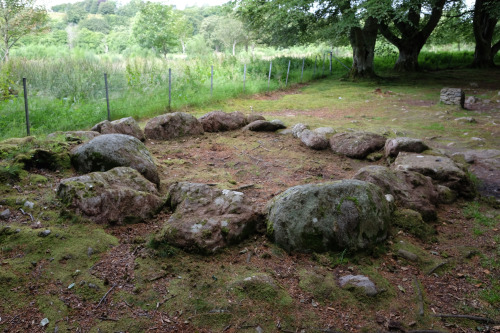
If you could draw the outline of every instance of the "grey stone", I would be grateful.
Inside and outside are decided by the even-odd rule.
[[[11,211],[8,209],[3,210],[0,214],[0,219],[4,220],[8,220],[11,216]]]
[[[313,132],[314,132],[321,135],[325,137],[328,137],[336,133],[336,131],[331,127],[320,127],[313,130]]]
[[[268,132],[274,132],[280,129],[286,128],[282,124],[275,122],[262,120],[258,120],[248,124],[248,125],[244,127],[244,130],[255,131],[259,132],[263,131]]]
[[[157,237],[158,241],[165,241],[172,245],[180,247],[188,251],[208,253],[212,253],[222,248],[240,241],[255,231],[258,223],[262,220],[262,215],[243,193],[229,190],[220,190],[204,184],[181,182],[172,185],[169,190],[169,197],[168,202],[173,212],[172,216],[165,222],[163,228]]]
[[[323,150],[328,148],[329,146],[329,141],[323,136],[312,131],[308,129],[305,129],[298,133],[298,137],[301,141],[304,144],[308,147],[315,150]]]
[[[339,283],[342,288],[348,288],[352,287],[359,288],[363,290],[366,296],[374,296],[378,293],[377,289],[375,285],[368,277],[361,275],[347,275],[339,278]]]
[[[128,117],[124,118],[109,122],[111,121],[106,120],[95,125],[91,130],[98,132],[102,134],[123,134],[132,136],[144,142],[145,138],[144,133],[137,122],[133,117]]]
[[[101,133],[94,131],[72,131],[62,132],[58,131],[60,132],[55,132],[48,135],[47,134],[47,138],[55,138],[59,136],[64,136],[65,140],[70,142],[77,141],[81,142],[90,140],[100,135],[101,135]]]
[[[441,185],[437,185],[436,188],[438,192],[439,202],[445,204],[451,204],[455,202],[456,201],[458,196],[456,192],[450,189],[449,187]]]
[[[282,121],[278,119],[274,119],[270,121],[271,123],[277,127],[279,128],[277,129],[285,129],[286,127],[286,126],[283,121]]]
[[[180,112],[161,115],[149,120],[145,127],[145,134],[147,138],[157,140],[170,140],[176,138],[187,136],[193,136],[202,135],[204,132],[202,124],[193,116],[189,114]]]
[[[251,114],[246,116],[248,124],[249,123],[253,122],[257,120],[266,120],[264,116],[255,114]]]
[[[476,119],[472,117],[459,117],[461,118],[457,118],[454,120],[458,122],[469,123],[477,123]]]
[[[31,209],[35,208],[34,207],[34,203],[30,201],[25,201],[24,206],[25,207]]]
[[[105,134],[97,137],[88,142],[76,147],[71,153],[71,162],[78,171],[82,173],[86,173],[96,171],[106,171],[116,167],[130,167],[137,170],[146,178],[159,186],[160,181],[156,165],[154,161],[153,157],[142,142],[136,138],[128,135],[118,134]]]
[[[411,261],[415,262],[419,260],[419,257],[415,254],[411,252],[407,251],[403,249],[399,249],[397,253],[399,256],[410,261]]]
[[[384,147],[386,140],[383,136],[374,133],[360,132],[353,132],[351,133],[339,133],[330,137],[330,145],[332,150],[336,153],[344,155],[351,158],[362,159],[369,155],[371,153],[379,150]]]
[[[470,96],[465,100],[465,104],[472,104],[476,103],[477,100],[476,99],[474,96]]]
[[[430,148],[421,140],[413,138],[403,137],[399,137],[392,139],[388,139],[385,143],[385,155],[387,156],[396,157],[401,151],[408,152],[413,152],[420,153]]]
[[[445,104],[452,105],[458,105],[464,108],[465,96],[465,94],[462,89],[458,88],[443,88],[440,93],[440,101]]]
[[[49,324],[49,319],[47,318],[45,318],[41,320],[40,325],[40,326],[44,327]]]
[[[77,177],[70,178],[62,180],[57,191],[57,195],[70,209],[74,209],[76,213],[97,223],[104,224],[126,223],[141,222],[151,217],[163,207],[164,201],[160,196],[155,185],[146,179],[134,169],[126,167],[118,167],[105,172],[96,172]]]
[[[299,134],[303,131],[310,128],[309,127],[309,126],[305,124],[301,123],[298,123],[294,125],[291,130],[294,137],[299,138]]]
[[[396,159],[393,165],[394,169],[402,171],[412,171],[417,172],[432,178],[435,184],[444,185],[455,191],[465,198],[472,198],[475,196],[476,192],[474,185],[466,172],[457,165],[454,161],[449,158],[444,156],[422,155],[411,153],[401,152]]]
[[[199,120],[202,125],[205,132],[218,132],[235,130],[244,127],[247,123],[247,119],[243,113],[239,112],[226,113],[222,111],[214,111],[200,117]]]
[[[46,237],[50,235],[51,234],[51,230],[47,229],[45,230],[44,230],[38,233],[38,236],[41,237]]]
[[[370,183],[357,180],[345,180],[329,183],[300,185],[288,189],[269,202],[268,207],[268,216],[267,229],[270,237],[280,246],[288,251],[311,252],[320,252],[343,249],[357,250],[367,248],[386,238],[391,216],[391,205],[386,199],[380,188]]]
[[[418,211],[426,221],[431,221],[437,218],[436,205],[438,201],[439,195],[431,178],[416,172],[408,171],[395,170],[382,166],[368,166],[359,170],[353,178],[372,183],[380,187],[385,194],[390,193],[394,198],[398,206]]]

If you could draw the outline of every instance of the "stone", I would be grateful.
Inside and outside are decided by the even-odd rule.
[[[387,139],[384,150],[385,152],[385,156],[389,157],[395,157],[402,151],[407,152],[411,152],[420,153],[424,151],[430,149],[422,140],[413,138],[403,137],[398,137],[393,139]]]
[[[341,287],[347,289],[351,288],[364,290],[363,291],[366,296],[374,296],[378,293],[377,289],[375,285],[368,277],[361,275],[347,275],[339,278],[339,283]]]
[[[32,209],[34,208],[34,203],[30,201],[25,201],[23,206],[27,208]]]
[[[71,153],[71,161],[73,165],[79,172],[84,173],[99,171],[106,171],[116,167],[124,166],[133,168],[140,172],[145,178],[158,185],[160,181],[156,165],[154,161],[153,157],[142,142],[136,138],[128,135],[118,134],[103,134],[73,149]]]
[[[181,182],[172,185],[169,190],[169,196],[168,203],[173,212],[172,216],[165,222],[163,228],[157,237],[158,241],[165,241],[170,244],[192,252],[213,253],[220,249],[239,242],[256,231],[258,223],[262,220],[262,215],[243,193],[229,190],[221,190],[204,184]]]
[[[336,133],[336,131],[331,127],[320,127],[313,130],[313,132],[314,132],[321,135],[325,137],[328,137]]]
[[[450,105],[458,105],[462,108],[464,108],[465,96],[465,94],[463,90],[459,88],[443,88],[440,93],[440,101],[445,104]]]
[[[372,183],[380,187],[385,194],[391,194],[395,199],[396,205],[400,207],[411,209],[418,211],[426,221],[432,221],[437,219],[436,205],[438,201],[439,195],[431,178],[416,172],[410,171],[393,170],[383,166],[368,166],[361,169],[355,174],[354,178]]]
[[[11,216],[11,211],[8,209],[3,210],[0,214],[0,219],[4,220],[8,220]]]
[[[97,136],[101,135],[101,133],[94,131],[70,131],[64,132],[58,131],[47,135],[47,138],[51,138],[64,137],[65,141],[72,142],[81,142],[90,140],[96,137]]]
[[[420,173],[433,179],[433,183],[446,186],[455,191],[461,196],[468,198],[473,198],[476,194],[475,187],[468,174],[453,161],[449,158],[444,156],[426,155],[422,155],[411,153],[401,152],[396,159],[392,166],[395,170],[406,171],[412,171]]]
[[[393,215],[393,225],[400,228],[405,231],[414,236],[425,241],[429,241],[436,234],[436,230],[430,225],[424,222],[420,213],[416,211],[409,209],[397,209]]]
[[[457,199],[458,196],[456,192],[452,190],[448,187],[447,186],[437,185],[436,188],[438,192],[439,200],[440,203],[446,204],[450,204],[454,203]]]
[[[470,96],[465,100],[465,104],[472,104],[476,103],[477,100],[476,99],[474,96]]]
[[[383,136],[374,133],[360,132],[353,132],[351,133],[339,133],[330,137],[330,146],[333,151],[338,154],[344,155],[351,158],[362,159],[369,155],[370,153],[378,151],[384,147],[386,140]]]
[[[390,224],[392,207],[380,189],[376,185],[358,180],[343,180],[328,183],[300,185],[288,189],[271,200],[268,205],[268,215],[267,228],[268,234],[276,244],[288,251],[309,252],[321,252],[348,249],[353,251],[368,248],[385,239]]]
[[[148,121],[145,127],[145,134],[147,138],[155,140],[169,140],[181,137],[202,135],[204,132],[202,124],[193,116],[189,114],[180,112],[171,113],[158,116]]]
[[[479,180],[478,190],[482,195],[495,197],[500,200],[500,149],[477,149],[475,150],[468,150],[462,153],[466,161],[471,164],[469,168]]]
[[[41,320],[40,325],[40,326],[44,327],[49,324],[49,319],[47,318],[45,318]]]
[[[298,123],[294,125],[291,130],[294,137],[299,138],[300,133],[305,130],[310,128],[309,127],[309,126],[305,124],[301,123]]]
[[[222,111],[214,111],[200,117],[199,120],[202,125],[205,132],[218,132],[235,130],[243,127],[247,124],[247,120],[244,114],[238,112],[226,113]]]
[[[116,224],[141,222],[154,216],[164,205],[165,201],[159,194],[155,185],[143,177],[137,170],[127,167],[118,167],[105,172],[94,172],[82,176],[63,179],[58,186],[57,195],[68,208],[73,210],[79,215],[100,224]]]
[[[95,131],[104,134],[123,134],[132,136],[142,141],[145,141],[144,133],[137,122],[133,117],[128,117],[113,121],[106,120],[97,124],[91,128],[91,131]]]
[[[266,120],[264,116],[255,114],[251,114],[246,116],[248,124],[249,123],[259,120]]]
[[[453,120],[456,120],[454,121],[465,123],[477,123],[476,119],[472,117],[460,117]]]
[[[308,129],[303,129],[298,135],[298,137],[301,141],[304,144],[308,147],[315,150],[323,150],[328,148],[329,146],[329,141],[323,136],[312,131]]]
[[[45,230],[44,230],[38,233],[38,236],[41,237],[46,237],[50,235],[51,234],[51,230],[47,229]]]
[[[398,255],[399,256],[410,261],[416,262],[419,261],[419,257],[415,254],[411,252],[407,251],[403,249],[399,249],[397,253]]]
[[[280,129],[287,128],[281,122],[272,120],[274,121],[257,120],[248,124],[248,125],[243,128],[245,130],[261,132],[263,131],[268,132],[274,132]]]

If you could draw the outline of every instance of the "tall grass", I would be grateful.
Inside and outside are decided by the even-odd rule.
[[[179,59],[100,57],[83,51],[55,59],[38,59],[14,58],[4,67],[9,69],[7,74],[17,95],[0,102],[0,139],[24,136],[26,132],[22,83],[22,77],[27,78],[31,129],[32,135],[41,135],[59,131],[86,129],[107,118],[104,81],[104,73],[107,73],[110,103],[111,119],[117,119],[128,116],[132,116],[137,119],[145,118],[168,112],[168,69],[172,69],[171,110],[178,110],[191,106],[204,106],[214,102],[246,94],[251,94],[284,88],[286,84],[286,77],[289,60],[291,65],[288,80],[288,87],[301,80],[302,59],[287,57],[273,58],[271,78],[268,88],[269,61],[253,59],[239,60],[235,57],[222,55],[204,58]],[[315,58],[305,58],[303,83],[330,73],[328,59],[323,67],[321,62],[322,58],[318,57],[315,70]],[[333,75],[341,76],[347,71],[335,61],[332,66]],[[243,91],[243,61],[247,66],[245,91]],[[211,94],[211,66],[214,66],[213,90]],[[349,64],[349,58],[342,61]]]

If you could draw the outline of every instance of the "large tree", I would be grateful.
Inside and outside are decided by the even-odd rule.
[[[219,23],[216,27],[213,33],[215,38],[221,42],[227,50],[232,48],[233,57],[235,54],[236,44],[245,40],[245,33],[242,21],[240,21],[230,17],[226,17],[221,19]]]
[[[476,0],[474,8],[473,19],[473,27],[474,37],[476,42],[474,58],[472,65],[472,67],[480,68],[495,67],[494,58],[500,49],[500,38],[496,43],[493,41],[495,33],[500,17],[500,0]]]
[[[387,40],[398,48],[399,52],[399,56],[394,67],[396,71],[414,71],[419,69],[418,62],[418,57],[427,40],[439,22],[443,12],[443,8],[447,0],[404,0],[402,1],[393,1],[388,7],[386,18],[380,21],[380,32]]]
[[[350,77],[371,77],[375,76],[373,65],[374,49],[378,31],[378,22],[387,6],[377,0],[328,0],[324,1],[308,0],[234,0],[236,11],[251,27],[257,31],[261,40],[275,46],[283,46],[319,40],[331,42],[335,40],[348,40],[353,50],[353,66],[350,73]]]
[[[13,45],[23,37],[29,34],[45,31],[48,20],[47,14],[45,10],[34,5],[34,0],[0,0],[0,33],[2,40],[0,47],[0,60],[5,61],[9,59],[9,52]]]
[[[178,38],[175,32],[175,16],[172,7],[158,3],[149,2],[142,5],[133,27],[133,33],[136,39],[141,46],[154,49],[165,56],[171,49],[177,45]]]

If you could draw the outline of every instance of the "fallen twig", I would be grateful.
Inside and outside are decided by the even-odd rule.
[[[32,214],[28,212],[29,213],[25,212],[22,208],[19,209],[23,215],[28,215],[31,219],[33,223],[34,220],[33,216]]]
[[[106,321],[112,321],[116,322],[119,320],[112,318],[102,317],[98,317],[99,320]]]
[[[446,261],[442,262],[430,270],[427,274],[427,275],[431,275],[432,274],[437,270],[448,263],[449,262]]]
[[[235,189],[237,191],[246,189],[251,188],[255,186],[255,184],[247,184],[249,185],[244,185],[239,187]]]
[[[106,293],[101,299],[98,304],[97,307],[97,309],[106,298],[109,293],[116,287],[116,282]]]
[[[172,299],[176,297],[178,295],[173,295],[170,297],[166,298],[162,301],[161,302],[157,302],[157,306],[156,307],[157,309],[167,301]]]
[[[436,314],[435,317],[446,318],[456,318],[467,319],[479,322],[494,324],[500,324],[500,321],[496,321],[492,319],[484,317],[475,316],[469,315],[464,315],[444,314]]]
[[[418,310],[419,316],[424,316],[424,303],[422,291],[420,287],[419,281],[417,280],[416,276],[413,276],[413,281],[415,285],[418,299]]]

